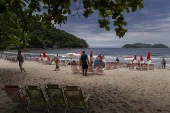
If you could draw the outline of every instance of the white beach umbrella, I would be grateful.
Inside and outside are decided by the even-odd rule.
[[[80,54],[74,53],[68,53],[67,52],[66,57],[72,58],[76,58],[80,57]]]
[[[128,56],[123,60],[133,60],[134,59],[133,56]]]

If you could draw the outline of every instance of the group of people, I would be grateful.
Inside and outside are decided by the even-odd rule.
[[[83,52],[82,50],[82,54],[80,58],[80,65],[82,68],[83,75],[87,75],[88,66],[93,67],[94,61],[95,60],[99,60],[100,65],[103,67],[105,66],[103,65],[105,65],[103,61],[104,57],[105,56],[101,54],[96,57],[96,59],[94,59],[91,53],[89,59],[87,55],[84,50]]]
[[[85,54],[85,51],[82,51],[82,54],[80,58],[80,64],[82,67],[83,75],[87,75],[88,65],[92,65],[93,63],[93,59],[92,55],[90,55],[90,59],[89,60],[87,54]],[[59,71],[60,70],[59,67],[59,62],[58,53],[57,56],[54,57],[54,60],[56,65],[54,71]],[[73,61],[73,63],[77,64],[76,63],[76,62]]]
[[[86,51],[82,51],[82,54],[80,58],[80,64],[82,67],[82,69],[83,75],[87,75],[88,65],[91,65],[92,66],[94,62],[94,57],[93,59],[92,54],[90,54],[90,58],[88,58],[88,55],[84,52]],[[19,66],[22,74],[23,70],[25,73],[26,71],[23,67],[23,62],[24,64],[25,57],[21,52],[21,50],[18,50],[18,54],[17,59],[19,62]],[[58,53],[54,58],[55,63],[56,65],[54,71],[58,71],[60,70],[59,67],[59,62]],[[166,65],[166,61],[163,57],[162,63],[161,61],[162,65],[162,69],[163,67],[165,70]],[[102,58],[101,54],[95,59],[97,59],[101,62],[102,62]],[[118,64],[119,62],[119,60],[117,56],[116,61]],[[30,58],[31,60],[31,57]]]

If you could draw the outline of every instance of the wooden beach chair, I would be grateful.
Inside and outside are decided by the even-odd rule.
[[[118,68],[122,68],[123,67],[123,63],[121,62],[118,63]]]
[[[77,65],[71,65],[71,71],[73,74],[77,73],[81,73],[81,68]]]
[[[154,64],[149,64],[149,70],[153,70],[154,72]]]
[[[95,74],[95,69],[93,69],[93,65],[88,65],[88,69],[87,73],[90,74]]]
[[[111,70],[112,69],[111,62],[105,62],[105,70]]]
[[[136,67],[136,70],[141,70],[141,65],[138,63]]]
[[[158,69],[162,70],[160,69],[162,69],[162,65],[160,64],[156,64],[155,68]]]
[[[118,63],[116,62],[112,62],[111,66],[113,66],[110,68],[114,69],[118,69]]]
[[[49,111],[48,106],[48,102],[43,93],[43,92],[40,87],[36,86],[29,85],[25,86],[26,92],[28,96],[28,99],[29,103],[28,101],[27,112],[33,113],[32,112],[31,110],[36,111],[42,111],[40,112],[45,113]]]
[[[101,67],[103,66],[98,66],[100,67],[96,67],[95,72],[95,74],[100,75],[102,75],[104,72],[104,68]]]
[[[90,96],[90,94],[88,94],[88,95],[85,99],[83,96],[81,88],[77,86],[67,86],[64,88],[64,92],[66,97],[68,107],[68,111],[72,111],[70,110],[76,109],[76,112],[79,108],[81,111],[81,109],[85,112],[87,113],[87,107],[89,107],[88,101]]]
[[[53,84],[46,84],[45,88],[45,92],[47,96],[49,103],[49,111],[56,110],[64,110],[65,112],[66,113],[67,109],[67,107],[64,94],[63,92],[63,88],[59,85]]]
[[[4,89],[7,95],[11,101],[10,108],[11,110],[11,108],[14,103],[26,106],[28,101],[27,102],[27,97],[24,93],[22,89],[19,85],[5,85]]]
[[[141,64],[141,70],[143,71],[147,71],[148,69],[148,64]]]
[[[67,66],[67,64],[66,60],[62,59],[58,61],[60,61],[60,66]]]
[[[128,66],[129,70],[134,70],[134,65],[129,63]]]

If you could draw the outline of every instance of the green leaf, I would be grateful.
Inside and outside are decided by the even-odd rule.
[[[120,12],[123,12],[124,11],[124,7],[120,7]]]
[[[127,29],[123,29],[123,31],[125,34],[128,30]]]
[[[137,9],[137,5],[133,5],[132,8],[132,12],[135,12]]]
[[[40,12],[41,11],[40,7],[37,7],[37,10]]]
[[[119,36],[120,34],[121,33],[116,31],[116,35]]]
[[[43,6],[44,9],[48,9],[48,6]]]
[[[105,26],[105,29],[108,31],[110,31],[110,27],[109,26]]]
[[[103,22],[102,21],[100,18],[98,21],[99,24]]]
[[[102,24],[100,24],[100,28],[104,28],[104,25]]]
[[[112,17],[112,19],[116,19],[118,15],[118,13],[114,13]]]
[[[117,26],[118,26],[118,22],[116,21],[114,21],[114,25]]]
[[[122,25],[126,26],[127,24],[128,23],[124,21],[123,20]]]
[[[130,12],[129,8],[127,8],[126,11],[128,14]]]
[[[142,9],[144,6],[142,2],[139,6],[139,9]]]
[[[68,10],[68,14],[71,14],[71,10]]]

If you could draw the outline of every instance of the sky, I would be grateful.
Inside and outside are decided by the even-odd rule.
[[[155,44],[162,44],[166,45],[170,47],[170,17],[170,0],[143,0],[144,6],[144,8],[140,10],[135,11],[137,12],[124,13],[124,16],[125,20],[128,24],[125,28],[129,29],[128,30],[128,31],[123,38],[121,38],[117,37],[113,26],[110,31],[106,31],[104,28],[100,28],[98,22],[99,17],[98,17],[96,12],[88,18],[86,20],[81,14],[80,18],[78,15],[72,16],[68,16],[68,20],[66,24],[62,24],[60,29],[65,31],[85,40],[89,45],[90,48],[99,48],[97,47],[106,48],[121,48],[123,45],[128,44],[140,43]],[[83,10],[79,10],[79,13],[82,14]],[[59,28],[59,25],[55,25],[56,28]]]

